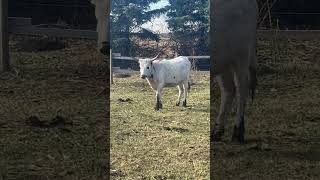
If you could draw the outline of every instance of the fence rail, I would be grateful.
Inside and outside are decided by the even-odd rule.
[[[262,38],[269,39],[276,37],[279,39],[292,39],[305,40],[309,40],[320,39],[320,30],[279,30],[276,29],[272,30],[258,30],[257,33],[258,38]]]
[[[113,53],[112,55],[112,59],[123,60],[132,61],[136,61],[138,59],[143,59],[143,57],[132,57],[122,56],[117,53]],[[210,56],[184,56],[190,59],[198,60],[199,59],[210,59]]]
[[[9,33],[17,34],[18,35],[24,35],[39,36],[43,36],[43,35],[56,37],[71,38],[87,39],[91,39],[93,40],[97,39],[97,33],[96,31],[86,30],[76,30],[70,29],[50,28],[40,28],[31,26],[29,27],[13,27],[9,29]]]
[[[97,32],[92,30],[78,30],[72,29],[50,28],[44,28],[35,26],[31,24],[32,19],[30,18],[13,17],[9,17],[9,33],[23,35],[40,36],[44,35],[57,37],[74,38],[92,39],[93,40],[97,39]],[[296,39],[305,40],[320,39],[320,30],[258,30],[257,32],[258,38],[265,38],[270,39],[276,36],[280,39],[287,38],[292,38]]]
[[[0,28],[2,35],[6,30],[7,25],[9,33],[21,35],[42,36],[44,35],[53,37],[76,38],[97,40],[97,32],[90,30],[81,30],[58,28],[45,28],[32,25],[32,18],[10,17],[8,19],[8,25],[5,24],[5,21],[1,22],[2,26]],[[284,39],[292,38],[302,40],[309,40],[320,39],[320,30],[258,30],[257,32],[258,38],[262,38],[269,39],[271,38]],[[4,52],[0,58],[1,64],[0,62],[0,67],[4,68],[9,62],[9,58],[7,56],[3,57],[3,56],[8,50],[7,46],[3,46],[5,47],[0,47],[0,49]],[[118,54],[113,55],[109,58],[115,59],[132,61],[138,58],[122,56]],[[210,59],[210,56],[186,56],[190,59],[196,60],[203,59]],[[0,0],[6,7],[7,0]],[[2,10],[2,15],[0,12],[0,17],[6,17],[3,12]],[[4,38],[7,36],[3,35],[1,41],[5,42]],[[0,10],[4,8],[0,7]]]
[[[69,38],[76,38],[85,39],[96,40],[97,38],[97,32],[92,30],[83,30],[59,28],[45,28],[36,26],[31,24],[32,20],[31,18],[10,17],[9,17],[8,21],[9,23],[8,28],[9,26],[9,33],[20,35],[41,36],[45,35],[48,36],[56,37]]]

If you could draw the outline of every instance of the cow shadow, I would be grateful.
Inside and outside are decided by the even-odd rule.
[[[296,138],[295,140],[291,139],[288,141],[279,142],[279,139],[275,139],[269,138],[267,140],[256,138],[248,138],[244,144],[238,146],[243,146],[241,152],[245,151],[249,153],[253,151],[259,152],[265,154],[283,159],[298,160],[304,161],[304,160],[316,162],[320,162],[320,137],[316,138],[302,139]]]
[[[181,111],[186,111],[199,112],[208,113],[210,112],[210,108],[209,107],[205,107],[192,105],[188,105],[186,106],[180,106],[177,108],[181,108]]]

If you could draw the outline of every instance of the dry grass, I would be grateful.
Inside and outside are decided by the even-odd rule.
[[[209,78],[209,74],[200,74],[192,76],[196,83],[191,90],[187,108],[175,106],[178,90],[177,88],[168,88],[164,89],[163,102],[164,109],[158,112],[154,111],[154,105],[155,94],[146,81],[134,76],[127,78],[114,78],[115,83],[111,89],[111,179],[209,179]]]
[[[0,179],[99,179],[106,179],[108,160],[107,153],[107,129],[106,124],[107,104],[106,95],[96,96],[106,85],[108,76],[106,72],[107,68],[101,57],[97,55],[95,48],[95,42],[81,41],[67,41],[67,48],[62,50],[37,52],[36,53],[23,51],[18,45],[25,38],[13,36],[10,40],[10,53],[14,68],[12,72],[1,74],[0,79],[0,154]]]
[[[107,154],[108,130],[106,118],[108,110],[107,99],[104,95],[97,96],[106,85],[109,76],[106,71],[108,67],[96,53],[94,42],[80,41],[67,41],[66,49],[48,52],[47,51],[34,53],[18,49],[16,43],[22,39],[16,37],[10,39],[11,56],[15,66],[11,73],[0,74],[0,179],[106,179],[108,161]],[[213,145],[214,163],[213,161],[214,179],[319,179],[320,153],[320,133],[319,129],[320,119],[320,98],[319,94],[320,80],[320,44],[316,41],[303,41],[291,40],[278,42],[279,51],[275,51],[270,41],[260,40],[258,44],[259,66],[259,85],[255,101],[249,105],[246,118],[246,137],[248,141],[245,145],[236,145],[231,143],[232,123],[229,119],[224,140]],[[147,83],[134,76],[127,78],[115,78],[115,83],[111,90],[111,179],[209,179],[209,76],[198,75],[191,91],[188,108],[174,106],[177,94],[177,89],[166,89],[164,97],[164,109],[159,112],[153,111],[154,95]],[[212,116],[216,115],[219,103],[215,101]],[[215,89],[213,98],[218,99],[219,91]]]
[[[246,114],[246,138],[248,142],[244,145],[236,145],[231,143],[231,134],[234,121],[230,119],[226,130],[226,134],[223,142],[214,144],[213,149],[214,159],[213,163],[214,179],[319,179],[320,175],[320,133],[319,129],[320,123],[320,74],[319,51],[320,43],[316,41],[306,41],[288,40],[278,42],[279,51],[276,55],[270,41],[260,40],[258,44],[259,78],[258,92],[253,103],[249,104],[248,110]],[[219,103],[215,103],[214,107],[215,113],[211,115],[213,120],[217,112]],[[214,97],[218,98],[219,92],[215,91]]]

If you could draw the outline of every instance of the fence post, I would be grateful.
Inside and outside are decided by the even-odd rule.
[[[10,69],[9,52],[9,45],[8,40],[9,42],[8,35],[9,37],[8,30],[8,0],[0,0],[0,71],[7,71]]]
[[[113,76],[112,63],[112,49],[110,49],[110,81],[112,85],[113,83]]]

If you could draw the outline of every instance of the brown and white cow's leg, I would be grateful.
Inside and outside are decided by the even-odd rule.
[[[224,133],[225,122],[227,113],[230,112],[235,92],[234,76],[232,72],[228,71],[222,74],[218,75],[217,75],[216,79],[219,85],[221,93],[221,97],[220,110],[218,115],[215,121],[215,123],[212,134],[212,141],[220,141]]]
[[[155,110],[157,110],[157,111],[162,108],[161,95],[162,90],[164,86],[162,85],[164,84],[159,84],[157,89],[156,92],[156,103]]]
[[[109,28],[109,13],[110,9],[109,2],[108,0],[91,0],[91,3],[95,5],[95,14],[97,21],[97,25],[96,30],[98,34],[97,40],[98,46],[98,51],[99,51],[103,54],[109,54],[110,45]]]
[[[235,75],[235,80],[237,91],[237,98],[236,96],[237,102],[237,111],[235,124],[232,139],[232,141],[241,143],[245,143],[244,142],[245,124],[244,119],[245,110],[248,93],[248,68],[241,67],[236,70]]]
[[[109,36],[108,31],[109,33],[108,20],[108,16],[104,16],[106,17],[99,17],[97,26],[98,38],[98,48],[101,53],[106,55],[107,54],[109,53],[110,45]]]
[[[183,106],[186,107],[187,105],[186,106],[187,102],[188,90],[189,83],[187,79],[186,81],[184,81],[183,85],[184,95],[183,102]]]
[[[181,99],[183,90],[183,85],[181,84],[178,85],[179,92],[178,101],[177,99],[176,106],[177,106],[181,105],[180,104]]]

